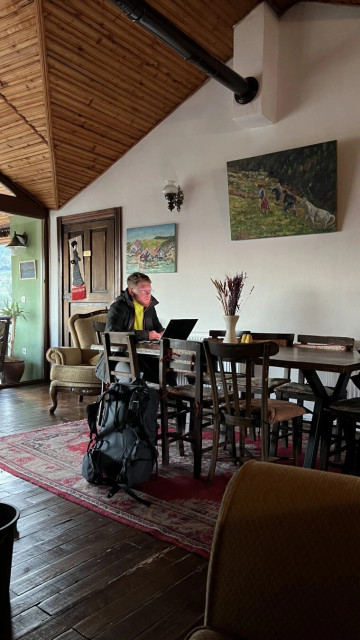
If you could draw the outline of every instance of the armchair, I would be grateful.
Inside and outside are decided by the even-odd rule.
[[[352,640],[360,637],[360,619],[358,614],[360,557],[359,550],[360,503],[360,478],[310,469],[275,465],[264,462],[248,461],[231,479],[223,496],[213,540],[208,573],[204,626],[186,635],[186,640],[302,640],[339,640]]]
[[[99,350],[91,349],[91,345],[99,343],[93,322],[106,322],[107,314],[107,309],[100,309],[86,314],[75,314],[69,318],[69,325],[73,346],[69,347],[52,347],[47,350],[46,359],[52,364],[50,375],[51,382],[49,391],[51,402],[50,413],[54,413],[57,407],[57,397],[59,392],[70,392],[78,394],[80,402],[84,395],[98,395],[101,390],[101,381],[95,374],[95,368],[98,358]]]

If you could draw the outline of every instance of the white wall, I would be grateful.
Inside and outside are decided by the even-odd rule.
[[[360,13],[358,8],[341,7],[312,4],[299,4],[284,15],[280,22],[278,102],[278,119],[276,124],[250,130],[240,130],[233,121],[232,93],[217,82],[210,81],[107,172],[61,210],[51,214],[51,281],[55,282],[58,266],[56,254],[56,216],[72,214],[120,205],[123,211],[124,247],[126,227],[177,222],[178,246],[177,273],[153,275],[153,287],[160,302],[158,313],[164,324],[171,317],[199,317],[197,329],[202,332],[223,326],[222,312],[209,277],[222,278],[241,269],[248,273],[248,286],[256,286],[244,309],[238,327],[253,330],[304,332],[360,337],[359,252],[360,242]],[[338,140],[338,209],[339,231],[332,233],[241,241],[230,241],[226,161],[254,156],[334,139]],[[173,177],[184,189],[185,202],[180,213],[169,213],[162,192],[163,182]],[[58,291],[51,292],[51,344],[57,343]]]

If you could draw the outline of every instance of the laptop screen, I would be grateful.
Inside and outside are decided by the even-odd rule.
[[[162,337],[173,339],[181,339],[186,340],[197,322],[197,319],[171,319],[168,324],[164,332]]]

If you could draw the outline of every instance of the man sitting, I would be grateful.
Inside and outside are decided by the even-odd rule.
[[[134,331],[136,340],[160,340],[164,330],[158,318],[155,307],[159,303],[152,295],[151,280],[146,274],[139,272],[133,272],[127,279],[127,288],[118,296],[109,309],[105,331],[114,331],[123,332]],[[147,355],[139,355],[139,365],[145,381],[158,383],[158,359]],[[104,381],[105,375],[104,359],[100,358],[95,374]]]

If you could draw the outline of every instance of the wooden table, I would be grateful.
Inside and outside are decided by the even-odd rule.
[[[316,399],[314,410],[311,422],[309,436],[305,454],[304,467],[311,468],[315,467],[318,450],[321,436],[327,423],[323,416],[323,411],[326,406],[339,399],[346,389],[351,373],[360,370],[360,354],[356,351],[345,351],[308,348],[294,346],[292,347],[280,347],[278,353],[270,358],[270,365],[283,368],[298,369],[302,371]],[[333,393],[329,396],[319,376],[319,372],[330,372],[339,374]],[[159,357],[160,349],[159,343],[145,343],[137,343],[137,353]]]
[[[323,429],[326,428],[326,422],[323,418],[323,409],[338,399],[345,392],[351,373],[360,370],[360,354],[356,351],[345,351],[298,347],[280,347],[278,353],[270,358],[271,366],[298,369],[302,371],[316,399],[305,456],[304,467],[313,468],[316,462],[316,458]],[[332,394],[328,395],[319,376],[319,372],[331,372],[339,374]]]

